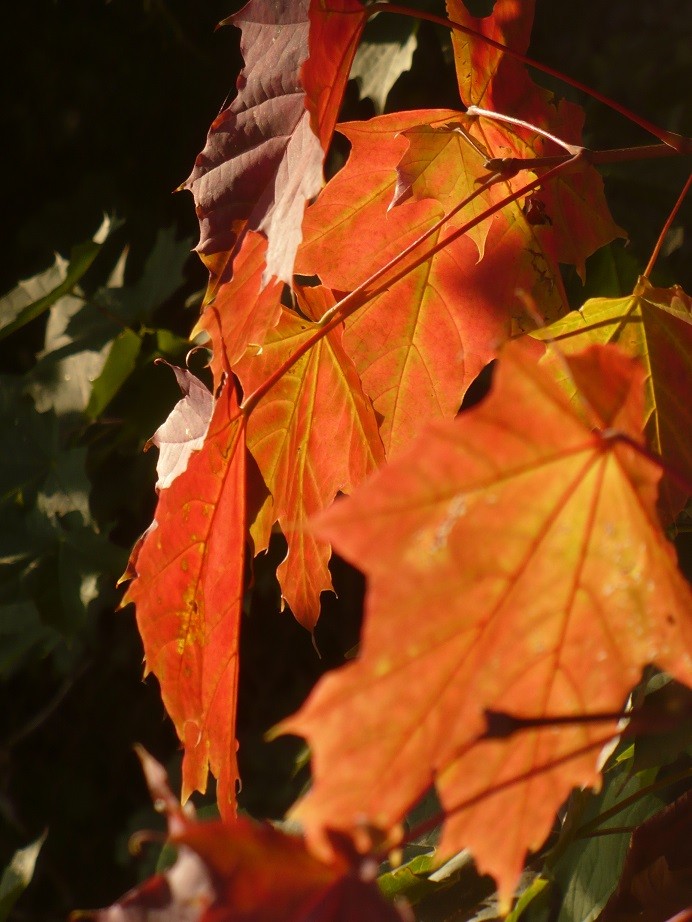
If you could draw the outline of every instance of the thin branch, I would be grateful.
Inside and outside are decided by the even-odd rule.
[[[582,92],[606,106],[640,127],[679,153],[692,153],[692,139],[684,137],[657,126],[608,97],[578,80],[494,40],[476,30],[436,15],[379,0],[368,7],[368,15],[373,15],[378,12],[399,14],[421,20],[426,20],[443,27],[475,38],[482,42],[503,52],[516,60],[563,82]]]
[[[375,272],[322,316],[317,324],[318,328],[315,334],[298,348],[295,353],[242,402],[241,410],[248,415],[261,399],[306,352],[354,311],[380,294],[401,277],[387,280],[386,284],[372,290],[372,286],[436,232],[455,215],[492,185],[502,179],[498,174],[493,174],[468,196],[440,219],[395,257]],[[405,270],[405,274],[415,268],[415,264]]]
[[[688,495],[692,495],[692,482],[680,472],[674,468],[659,455],[651,450],[644,444],[637,441],[631,436],[619,429],[603,429],[596,432],[605,442],[622,442],[626,444],[659,468]]]
[[[519,198],[535,190],[554,176],[568,168],[576,158],[568,158],[550,169],[544,174],[493,205],[439,241],[432,247],[374,289],[370,287],[388,273],[438,230],[464,207],[486,189],[503,178],[498,174],[492,175],[471,194],[438,221],[404,250],[371,276],[323,315],[314,334],[308,339],[277,369],[242,402],[241,411],[248,416],[264,396],[295,364],[310,349],[354,312],[398,282],[409,273],[477,225]]]
[[[596,150],[582,147],[579,159],[593,165],[665,158],[679,155],[676,151],[666,144],[656,144],[652,145],[642,145],[625,148],[615,148]],[[487,169],[501,173],[502,177],[506,179],[511,178],[523,169],[535,171],[540,168],[548,168],[573,159],[570,154],[529,158],[506,157],[502,158],[490,158],[484,163]]]
[[[642,274],[645,278],[649,278],[654,268],[664,241],[692,184],[692,174],[690,174],[663,227],[660,233],[648,263]]]
[[[578,156],[584,149],[583,147],[571,144],[548,132],[543,129],[528,122],[511,116],[485,109],[472,105],[467,108],[466,114],[475,117],[483,117],[493,120],[509,124],[515,127],[519,127],[527,129],[539,135],[561,147],[572,157]]]
[[[8,753],[32,734],[46,722],[60,706],[75,685],[81,679],[89,664],[84,660],[61,684],[51,699],[41,708],[22,726],[9,736],[3,744],[2,750]]]
[[[549,763],[532,768],[509,779],[487,788],[431,817],[408,831],[400,845],[413,843],[423,835],[430,832],[440,826],[442,822],[455,814],[475,806],[480,802],[496,794],[531,780],[572,760],[595,750],[599,750],[612,739],[613,733],[607,736],[601,737],[560,757]],[[480,741],[471,741],[470,745]]]

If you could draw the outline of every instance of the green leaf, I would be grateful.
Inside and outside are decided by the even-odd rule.
[[[116,337],[111,346],[101,372],[94,382],[85,412],[88,417],[95,419],[99,417],[120,389],[135,368],[142,344],[141,336],[130,329],[125,329]]]
[[[179,356],[184,355],[190,348],[190,341],[179,336],[171,331],[162,328],[156,330],[156,356],[170,359]]]
[[[105,364],[112,341],[123,328],[112,315],[100,311],[95,300],[91,302],[69,296],[61,299],[52,306],[46,330],[45,348],[39,355],[39,360],[27,377],[27,391],[33,396],[38,410],[42,412],[52,409],[60,416],[83,413],[89,401],[94,381],[99,377]]]
[[[402,73],[410,69],[417,42],[418,20],[406,17],[394,17],[386,15],[378,15],[369,21],[353,62],[350,76],[358,81],[360,98],[368,97],[372,99],[377,115],[384,112],[388,94]]]
[[[34,873],[36,861],[47,834],[45,831],[39,838],[24,848],[16,851],[12,859],[3,872],[0,882],[0,922],[7,920],[13,907],[18,899],[30,883]]]
[[[60,442],[57,417],[52,411],[39,414],[28,396],[20,393],[21,379],[7,377],[0,380],[0,429],[7,434],[9,450],[0,454],[0,561],[3,565],[0,581],[0,601],[12,607],[6,609],[0,624],[0,634],[12,635],[8,666],[20,656],[29,652],[41,656],[54,647],[55,635],[53,629],[70,638],[78,636],[86,628],[88,607],[100,592],[100,580],[112,585],[123,567],[125,554],[99,533],[93,521],[89,505],[90,483],[85,470],[87,449],[83,447],[65,448]],[[47,628],[43,634],[37,619]]]
[[[692,711],[692,691],[663,673],[657,673],[650,678],[645,687],[645,697],[643,705],[643,713],[650,713],[652,725],[656,728],[652,733],[638,733],[631,747],[632,756],[629,768],[631,774],[651,768],[657,768],[673,762],[684,752],[692,757],[692,722],[688,719]],[[670,728],[666,730],[661,729],[670,721]]]
[[[58,454],[58,427],[54,413],[38,414],[30,398],[22,393],[22,380],[11,376],[0,376],[0,428],[3,433],[6,449],[0,453],[0,506],[9,501],[24,505],[33,505],[38,488],[45,479]]]
[[[604,773],[604,789],[597,795],[589,796],[578,818],[579,827],[572,834],[574,838],[561,853],[550,873],[563,895],[557,922],[593,922],[599,915],[618,882],[631,836],[630,830],[661,809],[666,801],[654,794],[645,794],[596,828],[596,835],[579,839],[579,830],[603,813],[649,785],[655,776],[655,771],[641,772],[629,778],[629,763],[620,763]],[[526,919],[534,918],[529,914]]]
[[[190,251],[190,240],[176,241],[173,229],[164,229],[158,233],[154,249],[146,262],[141,278],[133,286],[121,287],[123,272],[122,258],[109,281],[109,287],[99,289],[88,301],[70,294],[58,298],[51,302],[44,347],[35,366],[27,377],[27,388],[40,412],[52,409],[61,417],[85,414],[91,419],[97,418],[117,393],[134,369],[141,350],[142,334],[130,327],[143,324],[184,282],[183,268]]]
[[[536,876],[521,894],[514,907],[506,918],[505,922],[517,922],[523,915],[526,909],[530,906],[532,911],[532,918],[537,919],[536,913],[545,906],[550,883],[547,879],[541,876]]]
[[[190,255],[192,243],[190,237],[179,241],[175,239],[175,228],[169,227],[158,231],[153,250],[146,261],[142,275],[134,285],[125,287],[113,292],[115,312],[126,323],[144,322],[150,319],[152,314],[180,288],[184,281],[184,266]]]
[[[411,904],[415,904],[429,893],[433,892],[437,889],[434,883],[429,882],[428,877],[435,866],[433,853],[428,853],[416,857],[404,865],[380,875],[377,881],[381,891],[388,899],[392,900],[397,897],[406,897]]]
[[[42,622],[36,605],[31,600],[21,600],[0,606],[0,678],[6,680],[20,671],[28,658],[42,659],[48,656],[61,639],[59,633]]]
[[[109,219],[104,219],[102,226],[92,240],[77,245],[72,250],[69,262],[57,255],[54,266],[32,278],[21,283],[0,300],[0,341],[45,312],[62,298],[70,293],[92,265],[110,231],[111,225]]]

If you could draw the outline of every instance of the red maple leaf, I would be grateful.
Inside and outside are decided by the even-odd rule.
[[[261,234],[249,231],[243,240],[234,263],[232,277],[217,288],[216,292],[203,307],[202,314],[191,335],[191,339],[203,330],[209,335],[213,352],[210,365],[217,386],[221,382],[223,375],[229,373],[251,344],[257,347],[263,342],[268,332],[278,321],[281,311],[281,293],[283,286],[275,280],[263,287],[262,277],[266,263],[267,241]]]
[[[344,344],[382,421],[381,434],[388,454],[408,444],[424,420],[454,416],[466,390],[525,311],[515,295],[517,287],[531,292],[548,316],[557,317],[564,309],[562,285],[556,264],[542,252],[536,229],[527,225],[516,206],[478,234],[462,235],[428,258],[347,319]],[[397,256],[443,215],[443,206],[428,196],[433,189],[450,208],[478,188],[474,180],[487,176],[483,158],[457,133],[443,128],[461,116],[451,110],[400,113],[340,127],[352,143],[350,159],[305,214],[304,239],[295,264],[299,272],[318,275],[324,284],[339,292],[350,292]],[[401,188],[397,189],[397,166],[407,153],[411,133],[430,132],[430,124],[444,126],[435,137],[443,138],[446,157],[433,157],[418,178],[428,195],[390,207]],[[482,210],[474,203],[466,210],[384,277],[382,284]]]
[[[311,855],[300,838],[288,835],[269,825],[255,823],[246,818],[223,822],[199,822],[183,811],[169,788],[163,767],[140,748],[140,754],[153,802],[167,817],[170,843],[176,846],[179,857],[170,869],[149,879],[106,909],[72,914],[72,919],[91,919],[97,922],[224,922],[231,919],[246,922],[350,922],[356,918],[365,922],[413,922],[404,905],[397,909],[382,898],[372,877],[378,865],[354,855],[337,854],[331,862],[325,864]]]
[[[139,631],[144,645],[146,672],[154,672],[160,684],[163,702],[185,747],[183,762],[183,798],[195,790],[205,791],[209,768],[218,779],[218,802],[223,815],[232,815],[235,803],[235,785],[238,775],[236,759],[235,724],[238,672],[238,635],[244,585],[245,519],[245,419],[239,414],[233,383],[229,378],[217,398],[203,447],[190,455],[186,469],[160,493],[154,521],[133,550],[126,577],[133,578],[122,604],[134,601]]]
[[[552,93],[537,86],[529,76],[523,64],[501,50],[460,32],[453,30],[452,37],[459,90],[464,103],[523,120],[573,145],[580,145],[584,114],[581,107],[564,99],[556,100]],[[539,191],[542,207],[549,221],[544,221],[541,236],[543,246],[558,262],[574,264],[583,278],[585,258],[615,237],[627,236],[612,220],[605,201],[602,178],[595,169],[587,166],[554,179]],[[481,18],[472,17],[461,0],[448,0],[447,5],[451,20],[471,28],[493,40],[522,53],[527,50],[534,13],[535,0],[518,3],[514,0],[498,0],[489,16]],[[468,125],[470,133],[495,157],[531,158],[565,153],[564,149],[531,130],[483,117]],[[510,188],[517,188],[524,183],[526,173],[507,181]]]

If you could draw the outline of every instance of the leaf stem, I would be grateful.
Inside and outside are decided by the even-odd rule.
[[[505,739],[521,731],[549,727],[578,725],[619,721],[633,717],[633,711],[615,711],[581,714],[548,715],[535,717],[516,716],[507,712],[484,709],[487,728],[481,739]]]
[[[654,268],[664,241],[692,184],[692,174],[690,174],[668,217],[661,230],[648,263],[642,274],[645,278],[649,278]]]
[[[657,126],[605,95],[578,80],[490,38],[478,31],[451,20],[433,14],[378,0],[367,8],[369,17],[378,12],[393,13],[431,22],[441,26],[473,37],[484,43],[505,53],[516,60],[563,82],[582,92],[613,110],[660,140],[678,153],[692,153],[692,140]]]
[[[692,482],[683,474],[671,466],[659,455],[626,433],[616,429],[597,430],[597,434],[606,442],[622,442],[626,444],[659,468],[688,495],[692,495]]]
[[[530,780],[545,772],[550,771],[574,759],[601,748],[611,740],[614,735],[610,734],[592,741],[546,764],[532,768],[497,784],[487,788],[434,816],[427,819],[408,831],[399,845],[403,845],[413,843],[422,836],[438,827],[443,821],[453,815],[476,805],[483,800],[512,787]],[[469,746],[476,744],[480,740],[470,740]]]
[[[520,127],[525,128],[551,141],[565,150],[570,156],[575,157],[585,149],[579,145],[574,145],[565,141],[543,129],[524,120],[508,115],[488,110],[473,105],[468,107],[465,114],[475,117],[485,117],[492,120],[506,123],[516,127]]]
[[[596,830],[589,834],[589,838],[619,834],[630,834],[638,827],[634,826],[621,826],[617,827],[608,827],[604,829]]]

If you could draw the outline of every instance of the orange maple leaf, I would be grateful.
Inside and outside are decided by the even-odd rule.
[[[320,613],[320,593],[333,587],[327,566],[332,549],[305,526],[309,517],[327,508],[339,491],[349,493],[383,461],[384,454],[372,405],[362,390],[358,375],[342,344],[343,328],[336,328],[318,342],[272,388],[248,417],[247,444],[271,493],[252,528],[256,553],[267,547],[272,524],[278,520],[288,544],[288,555],[277,571],[283,596],[297,620],[312,631]],[[300,306],[308,321],[285,309],[276,328],[269,333],[259,354],[252,350],[235,368],[247,395],[260,385],[320,328],[315,321],[335,303],[331,292],[321,287],[298,291]]]
[[[601,430],[616,430],[641,443],[643,420],[643,369],[615,347],[594,347],[567,359],[583,402],[570,404],[559,386],[522,343],[504,348],[490,397],[456,420],[429,425],[411,446],[348,499],[336,504],[315,522],[316,532],[367,574],[368,593],[360,659],[325,677],[299,712],[282,723],[279,729],[308,737],[313,753],[314,787],[293,811],[318,849],[326,826],[362,834],[370,826],[389,833],[433,781],[447,814],[441,849],[445,855],[470,846],[481,869],[493,874],[505,899],[511,893],[528,848],[538,846],[549,830],[554,814],[573,785],[597,782],[595,747],[604,733],[590,724],[533,729],[506,740],[483,740],[485,708],[536,718],[619,710],[645,664],[654,662],[688,683],[692,678],[692,609],[689,589],[677,570],[674,553],[657,520],[655,506],[660,470],[631,446],[603,436]]]
[[[183,762],[183,800],[194,790],[205,791],[209,768],[218,779],[218,802],[223,815],[232,815],[235,808],[235,786],[238,775],[236,758],[235,721],[238,674],[238,636],[244,584],[245,520],[245,419],[239,414],[233,381],[228,379],[217,398],[203,448],[191,454],[186,468],[167,488],[161,490],[153,523],[134,548],[125,577],[133,579],[122,603],[135,602],[138,628],[144,644],[146,672],[153,672],[160,683],[163,702],[185,747]]]

